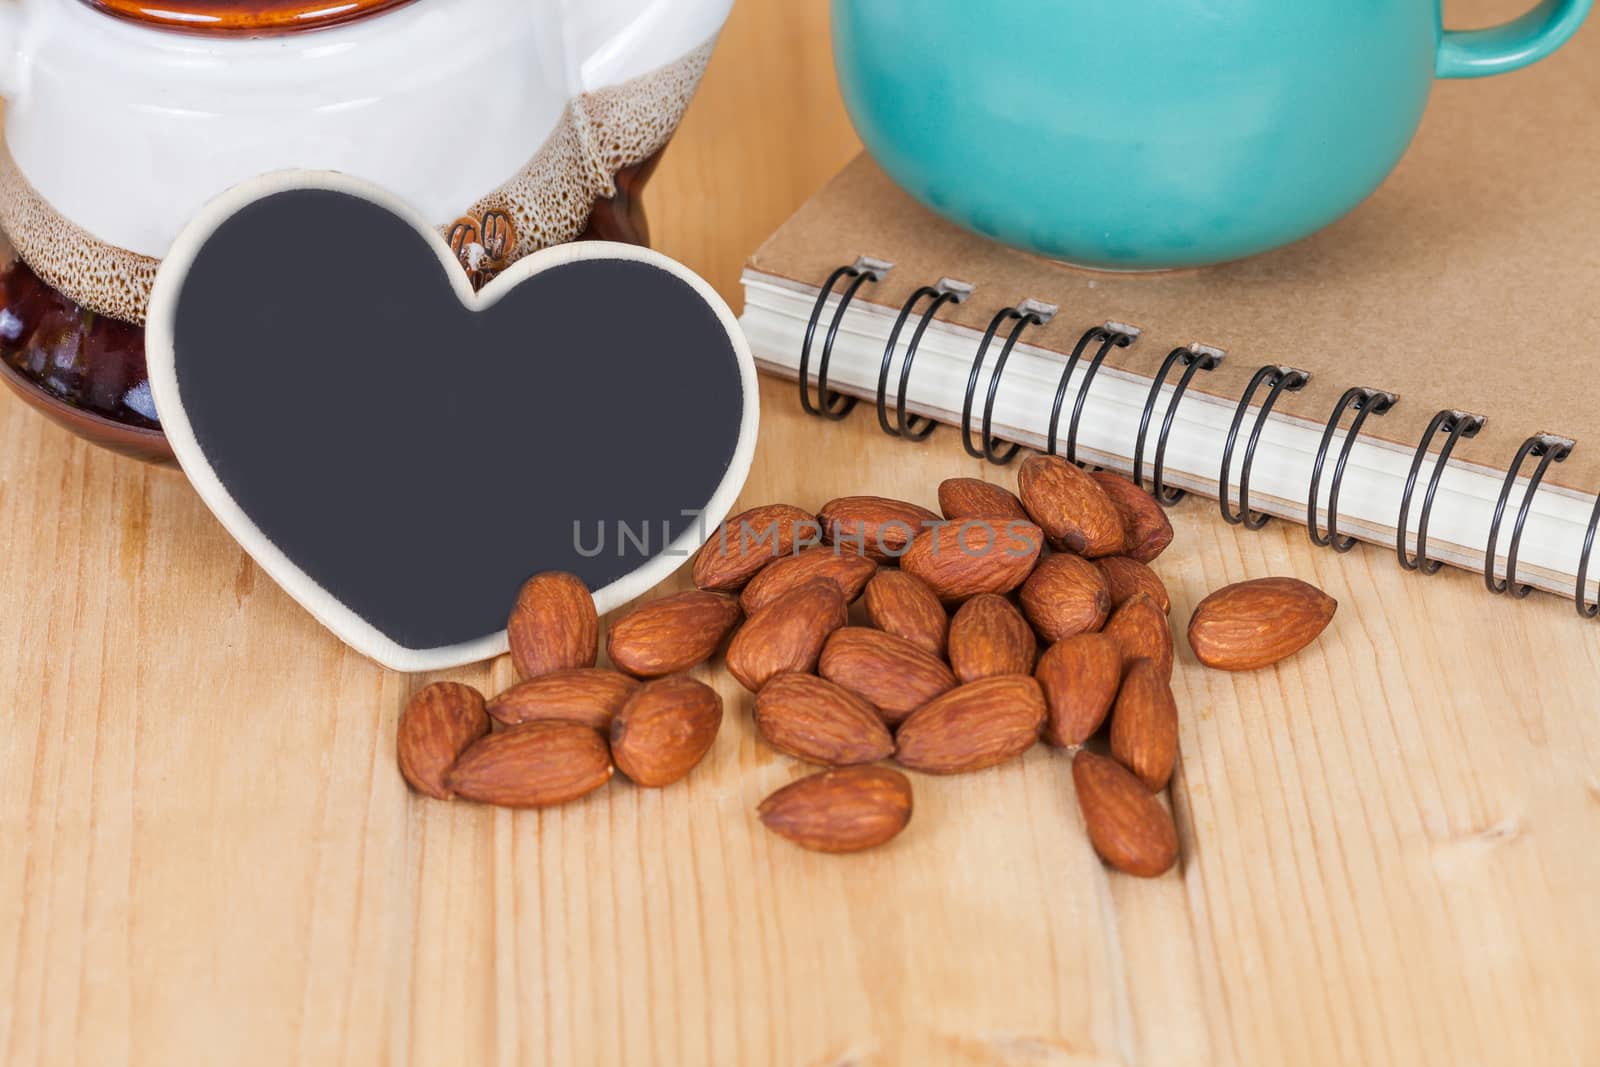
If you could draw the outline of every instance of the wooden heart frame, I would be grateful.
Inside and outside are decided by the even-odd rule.
[[[438,670],[486,659],[506,652],[507,640],[503,630],[476,640],[435,648],[412,648],[398,643],[321,586],[262,531],[223,484],[197,438],[184,405],[176,368],[175,334],[179,300],[190,269],[203,246],[228,219],[260,199],[292,190],[325,190],[357,196],[408,222],[436,254],[458,299],[469,311],[484,311],[525,280],[553,268],[583,260],[627,260],[645,263],[677,277],[705,301],[726,333],[737,364],[743,402],[735,450],[712,495],[700,511],[700,521],[635,568],[593,592],[597,609],[602,615],[635,599],[672,574],[727,515],[745,482],[753,456],[760,419],[755,365],[746,339],[732,311],[706,280],[663,254],[642,247],[598,241],[560,245],[523,257],[476,292],[443,238],[421,214],[376,185],[337,172],[298,170],[265,174],[234,187],[205,205],[182,231],[162,263],[152,290],[146,327],[147,362],[154,400],[166,435],[181,467],[206,505],[239,544],[279,586],[329,630],[355,650],[389,668],[411,672]],[[508,605],[516,590],[507,589]]]

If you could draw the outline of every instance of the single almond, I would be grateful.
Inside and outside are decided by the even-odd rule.
[[[581,723],[602,732],[608,730],[611,720],[639,684],[635,679],[617,671],[603,668],[577,668],[544,675],[511,687],[488,701],[487,713],[501,724],[512,726],[534,721],[555,720]]]
[[[868,617],[877,628],[904,638],[938,657],[943,657],[946,651],[949,617],[938,597],[924,581],[900,570],[883,569],[879,571],[866,585],[863,598]]]
[[[1032,628],[1013,604],[1002,595],[979,594],[965,602],[951,620],[949,635],[949,662],[957,678],[963,683],[997,675],[1031,673],[1037,656],[1038,642]]]
[[[1080,749],[1073,758],[1073,778],[1078,802],[1092,846],[1105,862],[1126,873],[1142,877],[1155,877],[1170,869],[1177,860],[1179,845],[1173,818],[1157,797],[1115,760]]]
[[[768,796],[758,807],[758,817],[770,830],[804,848],[827,853],[853,852],[881,845],[896,836],[907,825],[912,813],[911,785],[906,776],[888,767],[858,766],[818,772],[791,783]]]
[[[919,534],[899,561],[903,571],[921,579],[944,601],[959,601],[980,593],[1007,593],[1020,586],[1032,571],[1044,544],[1040,527],[1017,519],[975,518],[945,525]]]
[[[1326,627],[1337,610],[1337,601],[1312,585],[1294,578],[1274,577],[1241,582],[1213,592],[1196,607],[1188,628],[1189,643],[1201,663],[1214,668],[1233,671],[1254,669],[1279,662],[1310,644]]]
[[[1095,563],[1069,553],[1055,553],[1042,560],[1020,589],[1019,598],[1025,616],[1048,642],[1060,641],[1081,633],[1097,631],[1104,625],[1111,611],[1111,599],[1102,574]]]
[[[1171,604],[1168,592],[1163,582],[1148,565],[1126,556],[1109,556],[1096,561],[1110,594],[1113,608],[1119,607],[1135,594],[1142,592],[1149,594],[1165,614],[1170,614]]]
[[[612,775],[613,767],[605,738],[598,732],[580,724],[560,721],[538,721],[487,734],[467,749],[446,776],[446,786],[465,799],[506,807],[547,807],[572,801],[604,785]]]
[[[870,558],[837,546],[817,546],[773,562],[758,572],[741,593],[739,603],[746,614],[753,614],[781,594],[812,578],[829,578],[837,583],[848,602],[854,602],[878,569],[877,564]]]
[[[452,682],[435,682],[416,692],[404,708],[397,727],[398,762],[403,777],[418,791],[438,799],[449,799],[451,792],[445,783],[445,776],[464,750],[489,731],[490,724],[482,695],[471,686]]]
[[[1112,613],[1102,632],[1117,643],[1121,650],[1125,669],[1140,658],[1152,660],[1164,680],[1171,680],[1174,662],[1174,642],[1168,618],[1149,594],[1139,593],[1131,597]]]
[[[622,670],[640,677],[657,677],[684,671],[710,658],[741,618],[740,605],[729,595],[696,589],[683,592],[640,605],[612,624],[607,637],[607,653],[612,663]]]
[[[724,714],[721,696],[711,687],[687,675],[679,674],[653,680],[639,687],[613,719],[610,728],[610,745],[613,762],[632,782],[643,787],[661,787],[682,779],[697,765],[713,745]]]
[[[1121,515],[1125,531],[1125,546],[1123,554],[1142,563],[1149,563],[1160,555],[1171,543],[1174,532],[1165,510],[1153,496],[1116,471],[1094,471],[1090,476],[1102,489]]]
[[[1050,645],[1040,658],[1034,673],[1045,695],[1048,714],[1043,733],[1044,740],[1059,746],[1081,745],[1099,730],[1116,699],[1123,672],[1120,648],[1113,640],[1100,633],[1083,633]]]
[[[543,572],[532,577],[521,588],[507,624],[508,643],[514,666],[520,678],[528,679],[561,670],[595,666],[598,652],[598,618],[591,594],[581,579],[566,572]]]
[[[830,766],[870,763],[891,756],[895,748],[891,735],[875,709],[863,698],[824,678],[804,674],[786,673],[774,676],[757,695],[754,708],[755,723],[762,736],[779,751],[798,759]]]
[[[866,699],[889,725],[898,723],[918,707],[956,686],[958,680],[945,663],[906,639],[878,630],[862,627],[843,627],[829,637],[817,665],[823,677]]]
[[[749,509],[725,521],[697,553],[692,568],[694,585],[702,589],[724,592],[736,591],[771,561],[793,554],[796,545],[814,545],[820,543],[820,529],[815,516],[797,507],[785,504],[770,504]]]
[[[786,671],[806,673],[814,669],[823,646],[833,632],[846,623],[848,606],[838,585],[830,579],[816,577],[777,597],[749,618],[735,634],[724,657],[729,671],[748,691],[757,692],[774,675]]]
[[[1053,546],[1090,558],[1122,553],[1126,546],[1126,532],[1121,513],[1096,481],[1075,465],[1057,455],[1033,455],[1023,462],[1018,473],[1019,496],[1027,513],[1042,530]]]
[[[988,768],[1021,754],[1034,744],[1046,714],[1045,700],[1038,682],[1028,675],[1008,675],[989,678],[963,685],[929,702],[906,718],[896,733],[896,761],[911,769],[932,774],[956,774]]]
[[[941,517],[924,507],[896,499],[873,496],[852,496],[835,499],[824,505],[819,514],[824,540],[840,549],[853,554],[863,554],[877,562],[890,562],[900,557],[914,538],[928,523],[938,523]]]
[[[944,481],[938,486],[938,498],[941,511],[946,519],[957,520],[976,518],[997,517],[1030,521],[1017,495],[1002,487],[976,478],[952,478]]]
[[[1135,662],[1127,671],[1116,700],[1110,730],[1110,744],[1112,755],[1137,776],[1152,793],[1164,789],[1174,769],[1178,747],[1178,713],[1169,682],[1152,660],[1142,659]]]

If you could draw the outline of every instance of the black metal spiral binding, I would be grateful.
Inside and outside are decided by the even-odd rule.
[[[1600,497],[1597,497],[1596,504],[1588,524],[1580,558],[1575,589],[1575,606],[1579,615],[1586,618],[1594,618],[1600,614],[1600,602],[1593,605],[1588,604],[1586,588],[1590,561],[1600,523]]]
[[[1503,594],[1509,591],[1514,598],[1521,599],[1532,593],[1532,586],[1516,582],[1517,561],[1521,540],[1534,497],[1549,467],[1565,460],[1576,444],[1570,439],[1547,433],[1539,433],[1528,438],[1520,447],[1504,481],[1492,519],[1485,554],[1484,574],[1486,587],[1494,594]],[[1497,545],[1506,507],[1513,487],[1523,464],[1530,457],[1538,458],[1539,462],[1530,478],[1521,502],[1508,546],[1505,579],[1497,579],[1494,574]]]
[[[1166,411],[1154,454],[1151,491],[1157,500],[1168,507],[1175,504],[1186,495],[1184,490],[1165,487],[1163,482],[1164,462],[1168,439],[1179,403],[1196,373],[1214,370],[1226,357],[1222,350],[1196,344],[1170,351],[1152,383],[1142,414],[1135,444],[1132,473],[1134,482],[1143,489],[1143,460],[1147,435],[1156,402],[1171,370],[1180,361],[1184,363],[1185,369],[1176,386]]]
[[[1308,373],[1288,366],[1266,365],[1257,371],[1239,400],[1224,447],[1219,475],[1218,500],[1221,514],[1228,523],[1254,530],[1264,527],[1271,517],[1263,513],[1251,513],[1249,506],[1249,486],[1254,456],[1269,415],[1281,394],[1286,391],[1299,391],[1311,379]],[[1260,385],[1270,383],[1269,392],[1261,406],[1247,442],[1239,482],[1239,508],[1236,514],[1230,509],[1229,496],[1232,459],[1238,435],[1251,402]]]
[[[906,416],[906,399],[910,374],[918,348],[927,329],[941,307],[947,303],[961,304],[975,289],[971,284],[951,278],[942,278],[933,286],[923,286],[917,289],[904,304],[891,331],[882,356],[876,396],[877,422],[884,433],[914,441],[926,439],[936,426],[935,420],[926,417]],[[933,298],[923,311],[901,363],[898,392],[895,408],[895,423],[891,425],[887,416],[887,384],[894,351],[901,333],[917,303],[925,297]]]
[[[802,407],[808,414],[820,415],[833,420],[842,419],[856,405],[856,399],[827,389],[827,376],[833,348],[844,314],[860,287],[867,282],[877,282],[893,268],[893,263],[861,255],[854,263],[838,267],[828,277],[818,295],[808,322],[801,350],[798,375],[798,385]],[[818,364],[818,399],[814,405],[809,394],[807,380],[814,336],[827,300],[838,281],[847,277],[853,279],[844,290],[831,319]]]
[[[999,384],[1009,357],[1024,330],[1030,325],[1043,325],[1051,319],[1057,310],[1056,306],[1028,299],[1012,307],[1003,308],[991,321],[978,348],[971,366],[964,399],[961,430],[963,445],[969,455],[1003,466],[1016,456],[1021,446],[1014,442],[1000,452],[1001,442],[992,436],[992,417]],[[987,352],[999,330],[1007,321],[1015,319],[1015,323],[1002,347],[990,379],[982,419],[980,448],[972,443],[971,420],[976,390]]]
[[[1447,409],[1439,412],[1432,418],[1420,441],[1406,480],[1397,521],[1396,550],[1399,561],[1404,568],[1430,575],[1441,569],[1442,562],[1428,559],[1426,554],[1428,526],[1432,507],[1441,478],[1458,439],[1475,437],[1486,422],[1485,417],[1459,410]],[[1406,536],[1412,499],[1420,469],[1433,439],[1442,431],[1448,435],[1438,455],[1425,495],[1418,523],[1416,554],[1414,559],[1407,554]]]
[[[1307,511],[1307,532],[1314,545],[1333,548],[1338,553],[1348,552],[1357,542],[1356,538],[1348,536],[1340,537],[1337,532],[1338,504],[1343,478],[1352,449],[1367,418],[1372,415],[1384,416],[1400,399],[1393,393],[1362,387],[1354,387],[1346,391],[1335,406],[1327,424],[1313,465]],[[1326,535],[1318,532],[1318,499],[1321,479],[1329,448],[1341,417],[1345,411],[1352,408],[1358,412],[1347,431],[1335,466],[1328,499]]]
[[[1492,518],[1485,554],[1484,579],[1490,592],[1526,598],[1534,587],[1516,580],[1520,543],[1538,490],[1551,465],[1565,461],[1576,444],[1571,439],[1542,432],[1523,441],[1505,477]],[[993,413],[1002,376],[1013,349],[1028,326],[1048,324],[1058,308],[1030,298],[998,312],[989,323],[971,363],[962,412],[962,443],[968,454],[1003,466],[1022,448],[993,436]],[[852,410],[858,399],[828,388],[828,369],[844,314],[863,284],[880,282],[895,264],[862,255],[830,273],[817,296],[805,330],[797,373],[802,408],[809,414],[840,420]],[[883,350],[876,392],[877,423],[886,434],[915,441],[925,439],[937,425],[931,418],[906,415],[906,401],[912,364],[927,329],[945,303],[962,303],[974,289],[969,283],[942,277],[936,285],[918,287],[903,304]],[[1443,564],[1427,556],[1428,526],[1441,479],[1459,439],[1475,437],[1486,423],[1486,417],[1448,408],[1433,416],[1418,445],[1404,485],[1396,527],[1396,554],[1403,568],[1433,575]],[[1386,414],[1399,400],[1393,393],[1357,386],[1344,392],[1328,419],[1312,468],[1307,506],[1307,533],[1314,544],[1346,553],[1358,542],[1338,533],[1338,501],[1350,454],[1367,418]],[[1249,486],[1253,462],[1268,416],[1282,393],[1303,389],[1311,375],[1292,367],[1268,364],[1257,371],[1239,400],[1223,451],[1217,498],[1226,521],[1259,530],[1271,517],[1249,509]],[[1167,405],[1154,452],[1150,492],[1165,506],[1176,504],[1187,492],[1164,484],[1165,456],[1177,409],[1197,373],[1213,370],[1225,360],[1224,351],[1198,344],[1171,350],[1153,380],[1140,417],[1133,457],[1133,481],[1144,489],[1144,456],[1155,405],[1175,366],[1184,366]],[[1141,334],[1139,328],[1109,321],[1084,331],[1062,369],[1050,412],[1046,452],[1056,454],[1062,407],[1074,372],[1090,345],[1100,345],[1084,372],[1069,421],[1065,459],[1077,464],[1077,435],[1089,389],[1112,348],[1128,348]],[[1600,617],[1600,602],[1588,602],[1588,573],[1600,526],[1600,501],[1597,497],[1581,548],[1574,591],[1574,607],[1582,618]],[[1509,540],[1504,577],[1496,577],[1496,552],[1511,493],[1528,459],[1540,461],[1528,478]],[[1229,503],[1232,456],[1252,400],[1263,385],[1270,385],[1247,440],[1240,477],[1237,513]],[[1013,322],[989,379],[978,444],[974,445],[971,422],[977,387],[990,346],[1007,322]],[[1352,409],[1356,414],[1345,434],[1330,484],[1325,533],[1318,530],[1318,497],[1329,450],[1342,416]],[[1408,554],[1407,533],[1416,484],[1432,442],[1444,434],[1419,512],[1415,555]],[[925,304],[901,363],[893,423],[888,417],[887,386],[895,348],[906,325],[922,300]],[[817,401],[813,403],[808,388],[811,352],[822,313],[837,284],[848,277],[826,331],[817,369]]]
[[[1059,422],[1064,399],[1071,377],[1083,354],[1090,344],[1097,342],[1101,345],[1087,367],[1076,397],[1068,427],[1066,459],[1076,465],[1076,443],[1079,426],[1088,392],[1102,364],[1113,347],[1126,348],[1134,342],[1142,331],[1137,327],[1109,321],[1104,326],[1091,327],[1080,338],[1063,368],[1054,397],[1048,429],[1047,454],[1056,454]]]

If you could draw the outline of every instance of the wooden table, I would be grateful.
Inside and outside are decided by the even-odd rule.
[[[1206,671],[1180,650],[1181,765],[1172,788],[1183,841],[1182,868],[1151,883],[1108,873],[1089,850],[1071,793],[1068,759],[1042,747],[1005,767],[962,779],[917,779],[917,816],[891,847],[851,858],[809,855],[766,833],[752,817],[757,801],[800,769],[756,740],[743,691],[713,670],[731,712],[710,758],[683,784],[653,792],[620,783],[564,810],[517,814],[411,796],[394,767],[395,718],[408,693],[429,679],[391,674],[344,650],[256,570],[203,509],[180,475],[89,450],[6,395],[0,406],[0,1061],[13,1067],[120,1064],[588,1064],[1589,1063],[1600,1062],[1600,1025],[1593,1010],[1600,943],[1600,632],[1555,598],[1491,599],[1471,574],[1416,578],[1372,547],[1342,557],[1310,547],[1298,526],[1238,534],[1198,500],[1173,511],[1179,542],[1161,563],[1180,622],[1208,589],[1249,575],[1296,574],[1327,588],[1343,606],[1316,648],[1275,669],[1236,677]],[[658,245],[704,273],[737,305],[741,258],[856,148],[830,80],[824,5],[741,0],[702,90],[648,195]],[[801,417],[789,387],[766,382],[762,443],[744,500],[816,504],[864,489],[931,503],[936,481],[956,474],[1013,477],[966,458],[949,430],[918,446],[884,439],[865,414],[831,427]],[[509,681],[504,662],[451,675],[487,687]]]

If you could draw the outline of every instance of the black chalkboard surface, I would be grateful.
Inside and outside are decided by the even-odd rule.
[[[504,648],[503,625],[521,582],[542,569],[572,570],[591,587],[603,612],[644,591],[674,569],[725,513],[744,478],[755,427],[753,364],[730,312],[702,280],[656,253],[617,245],[567,245],[525,258],[475,295],[438,234],[383,193],[334,174],[274,175],[228,194],[196,219],[161,267],[149,319],[151,374],[159,413],[184,470],[233,535],[293,596],[356,648],[392,666],[418,670],[483,658]]]

